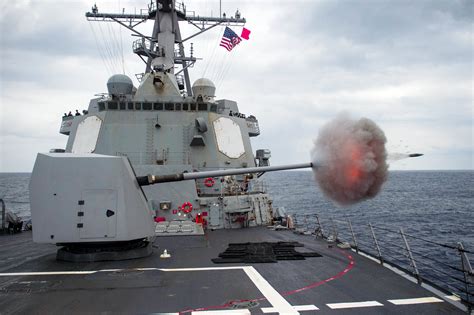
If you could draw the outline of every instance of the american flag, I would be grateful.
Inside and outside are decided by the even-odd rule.
[[[241,38],[233,31],[228,27],[226,27],[221,41],[220,45],[229,51],[231,51],[235,46],[241,42]]]

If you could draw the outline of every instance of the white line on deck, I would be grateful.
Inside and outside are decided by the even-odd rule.
[[[354,308],[369,307],[379,306],[383,306],[384,305],[376,301],[365,301],[364,302],[360,302],[340,303],[336,303],[326,304],[329,308],[334,309]]]
[[[319,308],[314,305],[294,305],[296,306],[291,306],[297,311],[304,311],[319,310]],[[262,312],[265,313],[274,313],[278,312],[277,309],[276,309],[272,307],[267,307],[265,308],[261,308]]]
[[[157,271],[170,272],[193,271],[204,271],[227,270],[241,270],[247,267],[243,266],[234,266],[230,267],[214,267],[192,268],[177,268],[173,269],[151,268],[142,268],[120,269],[103,269],[99,270],[79,271],[62,271],[40,272],[22,272],[4,273],[0,273],[0,277],[23,276],[42,276],[65,275],[88,275],[101,272],[118,272],[141,271]]]
[[[205,311],[194,311],[190,314],[195,315],[215,315],[219,314],[242,315],[251,315],[250,311],[247,309],[241,309],[237,310],[225,310]]]
[[[299,314],[273,287],[260,275],[254,267],[250,266],[246,267],[243,267],[243,269],[247,275],[253,282],[255,285],[262,293],[265,297],[278,312],[286,315]]]
[[[446,296],[444,297],[453,301],[459,301],[461,300],[459,296],[455,295],[449,295],[451,296]]]
[[[416,304],[433,303],[437,303],[442,302],[444,301],[435,297],[424,297],[422,298],[400,299],[390,300],[387,301],[389,302],[396,305],[405,305]]]
[[[55,275],[85,275],[92,274],[97,272],[101,272],[101,270],[97,270],[99,271],[65,271],[45,272],[26,272],[6,273],[0,273],[0,277],[19,276],[35,276],[48,275],[46,276]],[[119,270],[121,269],[116,269]]]
[[[190,268],[183,268],[163,269],[157,269],[159,270],[167,272],[172,272],[191,271],[206,271],[225,270],[241,270],[247,268],[246,266],[231,266],[229,267],[210,267]]]
[[[44,276],[67,275],[88,275],[101,272],[118,272],[141,271],[154,271],[173,272],[196,271],[208,271],[231,270],[243,270],[254,284],[271,304],[278,312],[290,315],[294,314],[295,315],[299,314],[266,280],[258,273],[256,269],[251,266],[232,266],[228,267],[213,267],[191,268],[176,268],[172,269],[152,268],[111,269],[94,270],[84,271],[62,271],[40,272],[24,272],[0,273],[0,277],[25,276]],[[193,312],[197,314],[217,314],[218,311],[211,311],[214,313]],[[234,314],[245,314],[243,313],[231,313]],[[228,314],[231,310],[226,310]],[[235,310],[238,311],[246,311],[244,310]]]

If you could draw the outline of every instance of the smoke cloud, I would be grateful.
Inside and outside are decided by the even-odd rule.
[[[315,178],[324,194],[339,205],[349,205],[377,196],[388,176],[387,153],[385,148],[386,138],[383,131],[370,119],[364,118],[353,120],[346,114],[341,114],[332,121],[323,126],[319,133],[318,137],[314,142],[314,146],[311,152],[311,159],[315,166],[313,170]]]

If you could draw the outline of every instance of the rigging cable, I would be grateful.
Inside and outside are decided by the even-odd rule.
[[[100,45],[98,40],[97,35],[92,25],[92,23],[88,23],[91,30],[93,34],[96,45],[100,56],[108,74],[111,75],[112,73],[112,72],[107,62],[106,57],[103,52]]]
[[[210,61],[207,57],[208,56],[209,56],[213,47],[211,45],[213,37],[212,31],[209,33],[204,34],[206,45],[203,56],[207,59],[205,65],[203,64],[202,72],[201,77],[204,77]]]
[[[225,55],[222,68],[220,70],[217,75],[217,84],[218,88],[220,88],[224,82],[224,78],[226,74],[232,66],[233,65],[233,61],[236,59],[235,55],[240,53],[238,48],[233,48],[232,51]]]
[[[222,75],[221,80],[223,82],[227,76],[227,75],[232,68],[233,64],[233,63],[234,62],[230,63],[229,64]],[[241,50],[244,48],[240,47],[240,44],[242,44],[243,40],[242,40],[239,45],[237,49],[239,49],[235,53],[236,56],[232,58],[235,60],[239,60],[241,59],[236,57],[239,57],[241,54]],[[219,87],[220,89],[220,86]]]
[[[220,87],[222,82],[222,75],[229,63],[232,56],[235,52],[233,49],[231,52],[227,52],[223,57],[221,64],[221,67],[217,69],[217,71],[215,75],[216,79],[216,87]]]
[[[118,65],[118,68],[122,70],[123,73],[123,48],[121,44],[121,38],[120,34],[122,26],[118,25],[113,25],[112,27],[111,25],[111,30],[113,37],[113,42],[115,49],[116,56],[116,60]]]
[[[226,77],[233,65],[233,61],[238,59],[236,56],[240,55],[240,49],[234,53],[234,56],[230,56],[228,60],[229,61],[226,65],[225,63],[225,67],[222,73],[221,74],[220,80],[218,84],[219,89],[222,85]]]
[[[219,30],[218,34],[216,31],[217,36],[216,37],[214,46],[210,57],[207,62],[207,63],[203,76],[205,76],[208,69],[208,66],[211,65],[211,67],[208,72],[212,74],[214,69],[218,63],[217,60],[214,60],[214,56],[217,49],[217,47],[219,47],[221,35],[223,33],[222,30],[223,30],[222,25],[219,26]],[[214,80],[214,77],[210,76],[210,79]],[[212,64],[211,64],[211,60],[212,60]]]
[[[122,66],[123,73],[125,76],[125,62],[124,57],[123,42],[122,31],[122,27],[119,27],[119,28],[120,46]],[[118,4],[119,10],[119,12],[121,8],[120,1],[120,0],[118,0]]]
[[[119,52],[118,42],[116,36],[114,25],[110,24],[107,24],[108,32],[109,35],[108,38],[110,44],[110,48],[112,53],[114,63],[116,71],[119,72],[118,70],[120,69]]]
[[[111,67],[112,73],[113,75],[115,68],[113,57],[113,54],[110,48],[108,43],[107,36],[104,35],[104,32],[102,28],[100,23],[98,23],[100,33],[101,33],[102,38],[102,42],[104,46],[104,50],[106,54],[106,59],[109,63]]]
[[[109,24],[108,22],[106,30],[107,32],[107,36],[105,39],[106,44],[109,49],[111,57],[111,61],[113,62],[114,68],[114,72],[117,73],[119,68],[120,68],[118,60],[118,58],[116,46],[116,42],[114,39],[114,32],[110,22]]]

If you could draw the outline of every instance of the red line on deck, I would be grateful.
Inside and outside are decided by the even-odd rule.
[[[352,255],[347,254],[346,252],[339,249],[339,252],[345,256],[349,261],[345,269],[335,275],[323,280],[313,283],[301,288],[281,293],[279,293],[283,296],[287,296],[291,295],[311,289],[315,288],[324,284],[340,278],[350,271],[350,270],[354,268],[355,262],[353,259]],[[183,314],[190,313],[194,311],[203,311],[210,310],[223,309],[231,307],[234,303],[253,302],[261,301],[267,299],[263,296],[262,298],[237,300],[232,300],[224,304],[199,308],[187,310],[179,312],[179,314]]]

